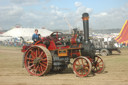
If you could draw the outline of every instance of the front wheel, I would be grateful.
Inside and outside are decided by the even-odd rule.
[[[104,62],[102,58],[98,56],[95,56],[95,61],[92,62],[92,72],[97,73],[102,73],[104,71],[105,67],[105,66]]]
[[[83,56],[79,56],[81,57],[76,58],[73,63],[73,71],[77,76],[82,77],[88,76],[90,74],[92,66],[90,60],[87,58]]]

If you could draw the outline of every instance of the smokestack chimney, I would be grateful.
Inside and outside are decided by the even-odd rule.
[[[89,56],[94,59],[95,55],[95,50],[96,52],[94,44],[90,42],[89,37],[89,14],[87,13],[83,13],[82,16],[83,22],[84,36],[84,41],[82,45],[82,50],[81,51],[82,55],[87,56]]]
[[[85,43],[88,43],[89,41],[89,14],[87,13],[83,13],[82,15],[83,23],[84,35],[84,39]]]

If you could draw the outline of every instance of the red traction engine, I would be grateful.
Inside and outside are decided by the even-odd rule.
[[[47,73],[51,71],[54,72],[61,72],[67,68],[68,64],[70,64],[70,59],[73,58],[74,60],[73,65],[72,63],[73,69],[73,71],[77,76],[82,77],[88,76],[91,72],[96,73],[100,73],[104,71],[104,63],[102,59],[99,56],[95,55],[95,49],[94,45],[90,42],[89,37],[89,17],[88,13],[85,13],[82,15],[84,32],[84,37],[82,37],[76,29],[74,29],[74,33],[71,37],[67,37],[67,35],[64,39],[63,34],[64,33],[58,32],[53,32],[50,36],[46,37],[45,37],[41,40],[29,46],[23,46],[22,51],[23,53],[24,51],[24,57],[23,62],[26,69],[31,75],[38,76],[46,75]]]

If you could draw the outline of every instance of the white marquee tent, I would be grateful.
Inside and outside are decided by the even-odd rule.
[[[30,37],[34,34],[34,30],[36,29],[30,28],[14,28],[2,34],[2,36],[6,36],[17,37]],[[48,36],[53,32],[46,29],[38,29],[39,33],[39,35],[40,33],[42,37],[44,37]]]
[[[2,41],[10,38],[17,37],[23,37],[25,41],[26,40],[31,40],[32,38],[33,33],[34,35],[35,28],[15,28],[11,29],[4,33],[0,35],[1,37],[0,36],[0,41]],[[53,32],[46,29],[38,29],[38,33],[41,34],[42,37],[50,36],[49,35]]]

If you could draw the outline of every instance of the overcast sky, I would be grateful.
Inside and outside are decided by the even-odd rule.
[[[17,24],[23,25],[21,26],[24,27],[31,27],[40,28],[44,27],[48,29],[69,29],[69,27],[64,18],[65,17],[67,21],[71,24],[72,27],[78,27],[81,29],[83,29],[82,20],[81,21],[82,13],[87,12],[90,14],[90,19],[89,24],[90,22],[90,28],[95,29],[110,29],[115,28],[113,29],[119,28],[121,29],[126,19],[127,21],[128,17],[128,0],[0,0],[0,27],[4,29],[9,29]]]

